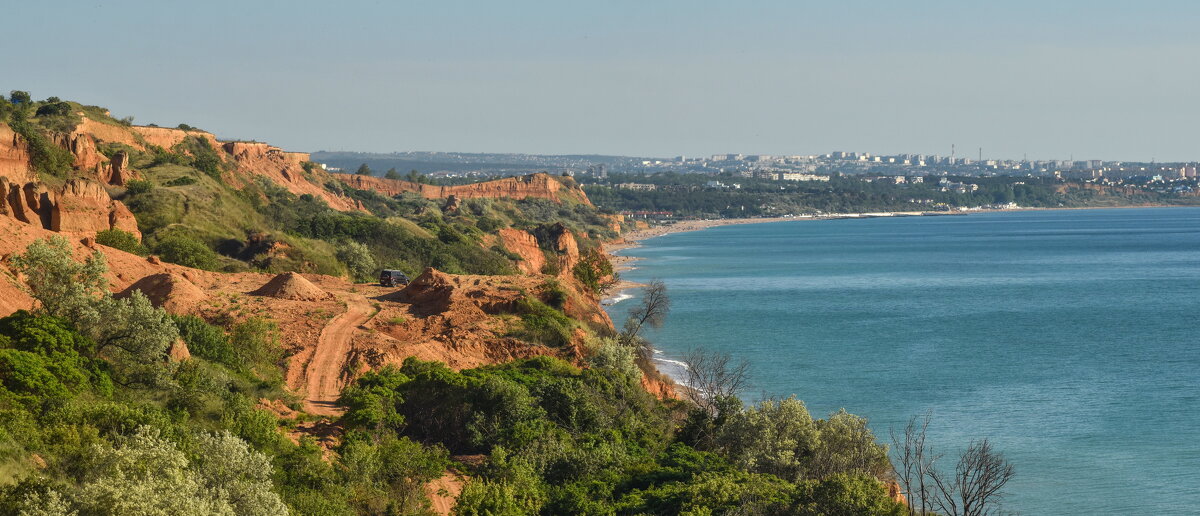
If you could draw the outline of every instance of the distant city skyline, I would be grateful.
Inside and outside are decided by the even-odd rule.
[[[1200,97],[1193,93],[1200,71],[1189,65],[1200,52],[1200,3],[1175,0],[1138,2],[1090,1],[974,3],[945,1],[887,2],[609,2],[584,4],[541,2],[340,3],[211,1],[204,4],[117,0],[106,2],[19,3],[5,8],[10,41],[22,42],[19,51],[0,53],[1,87],[101,105],[140,124],[191,124],[226,138],[258,139],[293,150],[395,151],[399,149],[666,157],[732,152],[751,154],[820,154],[835,150],[948,155],[952,142],[961,157],[1000,159],[1188,162],[1200,159],[1195,143]]]

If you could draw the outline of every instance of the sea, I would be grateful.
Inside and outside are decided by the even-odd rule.
[[[726,353],[750,363],[752,386],[742,394],[746,402],[795,395],[819,418],[841,409],[867,417],[881,443],[913,415],[932,413],[927,442],[945,455],[941,466],[952,469],[955,456],[973,440],[987,438],[1015,467],[1016,475],[1005,489],[1004,508],[1015,513],[1032,515],[1199,514],[1200,506],[1200,208],[1137,208],[977,213],[963,216],[928,216],[780,222],[719,227],[652,238],[623,253],[640,259],[622,278],[640,282],[663,280],[673,301],[664,327],[646,333],[660,354],[660,369],[680,376],[679,359],[693,347]],[[619,327],[629,308],[641,300],[636,290],[632,297],[607,307]]]

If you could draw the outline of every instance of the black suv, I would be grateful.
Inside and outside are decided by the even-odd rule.
[[[383,270],[380,275],[379,281],[380,285],[389,287],[396,286],[405,286],[409,283],[409,279],[403,272],[396,270]]]

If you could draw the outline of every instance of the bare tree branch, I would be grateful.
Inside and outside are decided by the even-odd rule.
[[[728,353],[713,352],[702,349],[693,349],[686,354],[683,360],[686,366],[686,397],[711,416],[716,416],[720,402],[735,396],[747,386],[749,375],[749,363],[743,359],[735,362]]]
[[[670,299],[667,294],[666,284],[659,280],[653,280],[644,288],[641,303],[630,310],[622,336],[630,340],[636,339],[645,325],[657,328],[661,326],[670,310]]]
[[[928,475],[936,487],[933,498],[934,508],[949,516],[986,516],[998,512],[1003,487],[1015,474],[1014,466],[1003,458],[1002,454],[995,451],[987,438],[979,441],[972,441],[959,457],[953,476],[931,467]]]

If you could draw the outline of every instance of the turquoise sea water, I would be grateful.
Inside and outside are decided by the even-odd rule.
[[[1200,509],[1200,347],[1200,208],[1171,208],[990,213],[961,216],[788,222],[724,227],[654,238],[625,254],[644,258],[623,277],[636,281],[665,280],[674,305],[665,327],[647,334],[666,358],[677,357],[695,345],[728,352],[752,363],[753,389],[745,398],[797,394],[817,417],[841,408],[866,417],[884,442],[890,425],[899,428],[909,416],[933,410],[929,441],[952,456],[973,438],[987,437],[1016,465],[1017,477],[1008,486],[1007,509],[1035,515],[1138,514],[1196,514]],[[635,298],[609,308],[618,323]]]

